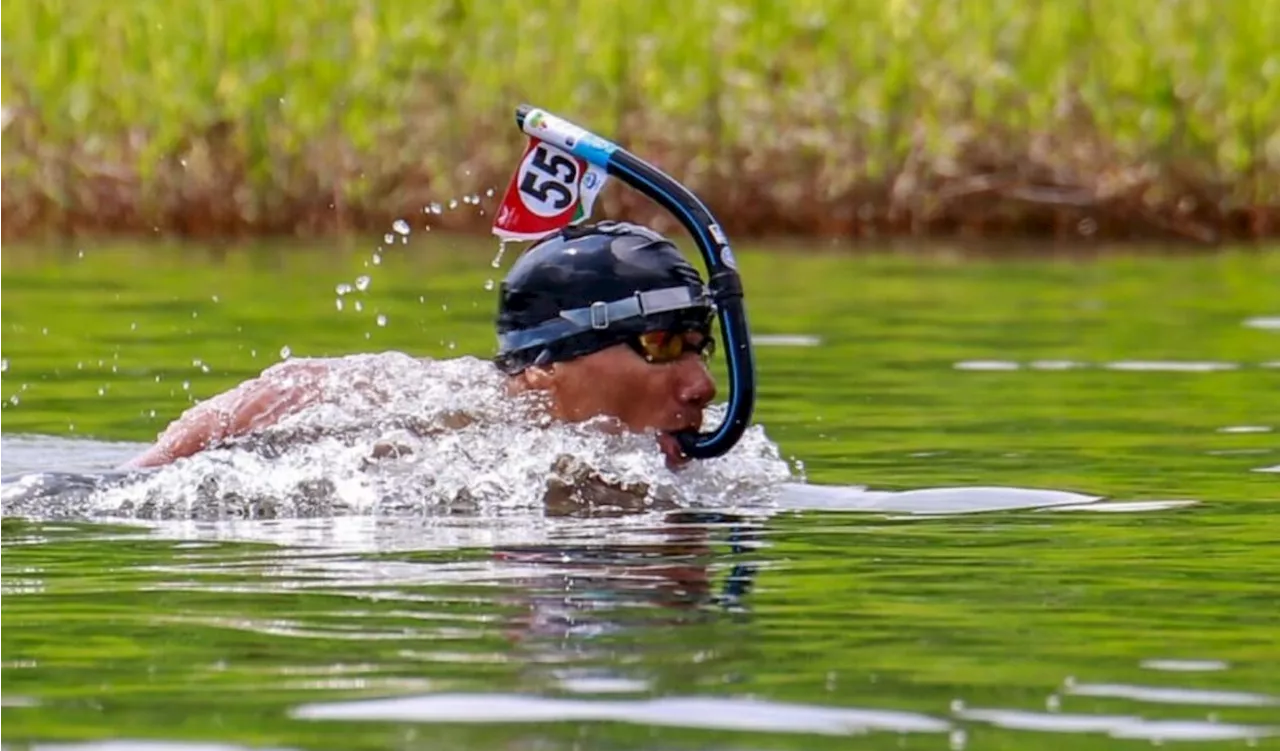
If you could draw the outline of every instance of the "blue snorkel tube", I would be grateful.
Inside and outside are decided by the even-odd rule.
[[[543,110],[524,104],[516,109],[516,124],[523,132],[559,148],[604,170],[651,199],[675,216],[695,240],[707,268],[709,289],[717,309],[727,361],[730,392],[728,406],[723,422],[712,432],[685,431],[674,434],[684,453],[691,458],[713,458],[727,453],[741,438],[751,420],[755,397],[755,367],[745,310],[742,285],[727,237],[706,206],[687,188],[660,170],[618,145]]]

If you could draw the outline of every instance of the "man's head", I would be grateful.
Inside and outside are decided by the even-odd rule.
[[[631,224],[609,222],[568,228],[534,245],[517,260],[501,286],[497,324],[499,348],[495,363],[521,387],[548,392],[557,418],[577,421],[608,414],[635,430],[675,431],[700,428],[703,408],[715,397],[715,385],[702,359],[712,352],[713,307],[700,275],[669,240],[646,228]]]

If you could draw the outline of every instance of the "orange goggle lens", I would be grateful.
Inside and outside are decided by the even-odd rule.
[[[638,335],[631,341],[633,349],[650,363],[671,362],[677,360],[687,353],[699,354],[706,361],[714,352],[714,338],[698,332],[684,332],[654,331]]]

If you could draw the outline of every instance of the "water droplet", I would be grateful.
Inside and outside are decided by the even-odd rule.
[[[450,341],[447,346],[449,350],[455,350],[456,348],[456,342],[452,341]]]
[[[387,323],[387,317],[383,314],[378,314],[376,318],[376,322],[379,327],[385,327]]]
[[[85,254],[83,249],[82,249],[77,252],[77,256],[78,258],[83,259]]]
[[[502,259],[505,253],[507,242],[505,241],[500,241],[498,250],[491,264],[492,268],[499,268]]]
[[[344,295],[353,291],[353,287],[350,285],[345,283],[341,283],[336,286],[335,290],[338,295]]]
[[[130,330],[132,331],[136,331],[138,326],[137,322],[132,322],[130,326]]]
[[[198,311],[192,311],[192,318],[197,318],[198,316]]]
[[[285,344],[280,351],[280,355],[282,359],[286,359],[290,358],[291,354],[291,350],[289,346]]]
[[[100,386],[97,390],[97,394],[100,396],[104,396],[106,391],[105,387]]]
[[[443,209],[440,203],[434,202],[424,209],[424,213],[441,214]]]
[[[395,235],[391,234],[392,233],[388,233],[384,235],[384,242],[388,244],[392,244],[395,240]]]
[[[381,255],[375,253],[372,257],[372,261],[374,265],[380,265],[382,260]]]
[[[71,433],[75,431],[75,423],[69,423],[68,425],[68,429]]]
[[[455,199],[451,199],[448,205],[449,209],[456,209],[459,202]]]
[[[218,295],[215,294],[211,296],[211,300],[215,303],[219,303],[220,299]]]
[[[425,297],[424,295],[420,295],[418,299],[420,304],[425,304]]]
[[[257,354],[256,348],[250,350],[251,358],[255,358],[256,360]]]
[[[335,298],[335,303],[337,311],[342,311],[344,308],[343,301],[341,297],[337,297],[339,298]]]
[[[190,390],[190,382],[186,380],[185,379],[182,383],[182,388],[185,392]]]
[[[491,197],[495,194],[494,188],[491,187],[486,190],[485,194],[487,197]]]
[[[356,302],[355,300],[354,306],[355,310],[359,312],[363,310],[363,306],[361,301],[357,300]]]
[[[484,288],[487,290],[493,290],[495,285],[495,284],[493,279],[487,279],[484,284]]]
[[[393,222],[393,229],[398,233],[402,235],[408,235],[411,231],[408,223],[403,219],[398,219]]]
[[[43,335],[47,335],[48,333],[48,328],[44,326],[41,330],[41,334]]]
[[[13,405],[18,405],[20,401],[18,396],[15,394],[10,397],[9,402]]]
[[[0,372],[7,372],[9,365],[9,360],[6,358],[0,358]]]
[[[366,275],[361,275],[356,280],[356,288],[361,291],[364,291],[368,289],[370,285],[370,277]]]
[[[441,305],[441,310],[444,311],[448,311],[448,307],[447,303]]]

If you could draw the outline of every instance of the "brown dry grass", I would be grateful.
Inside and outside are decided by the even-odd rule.
[[[1214,181],[1213,173],[1189,159],[1132,161],[1086,124],[1055,133],[1014,131],[992,124],[955,127],[950,154],[929,149],[922,136],[878,178],[849,177],[870,172],[856,134],[831,134],[823,151],[806,154],[785,145],[717,144],[670,138],[667,129],[632,118],[625,145],[687,183],[737,237],[780,236],[850,238],[955,236],[981,238],[1014,236],[1094,240],[1155,239],[1207,243],[1274,238],[1280,230],[1280,206],[1233,201],[1240,187]],[[523,136],[493,127],[473,131],[452,175],[441,175],[421,166],[362,156],[339,137],[316,142],[271,171],[289,176],[287,184],[255,185],[254,164],[237,137],[235,124],[223,122],[183,141],[145,174],[132,166],[143,163],[144,139],[116,145],[112,162],[95,158],[76,146],[42,143],[40,122],[20,112],[6,130],[36,169],[3,182],[3,233],[5,240],[43,235],[166,234],[197,238],[285,235],[306,236],[386,230],[395,219],[405,218],[415,225],[484,233],[514,164],[512,156]],[[671,229],[672,220],[644,198],[613,183],[600,199],[596,215],[632,219]],[[444,193],[460,182],[469,183],[478,203],[447,204],[462,195]],[[406,128],[394,141],[434,142]],[[340,187],[358,182],[362,190],[354,197]],[[440,214],[425,211],[432,203],[443,206]]]

